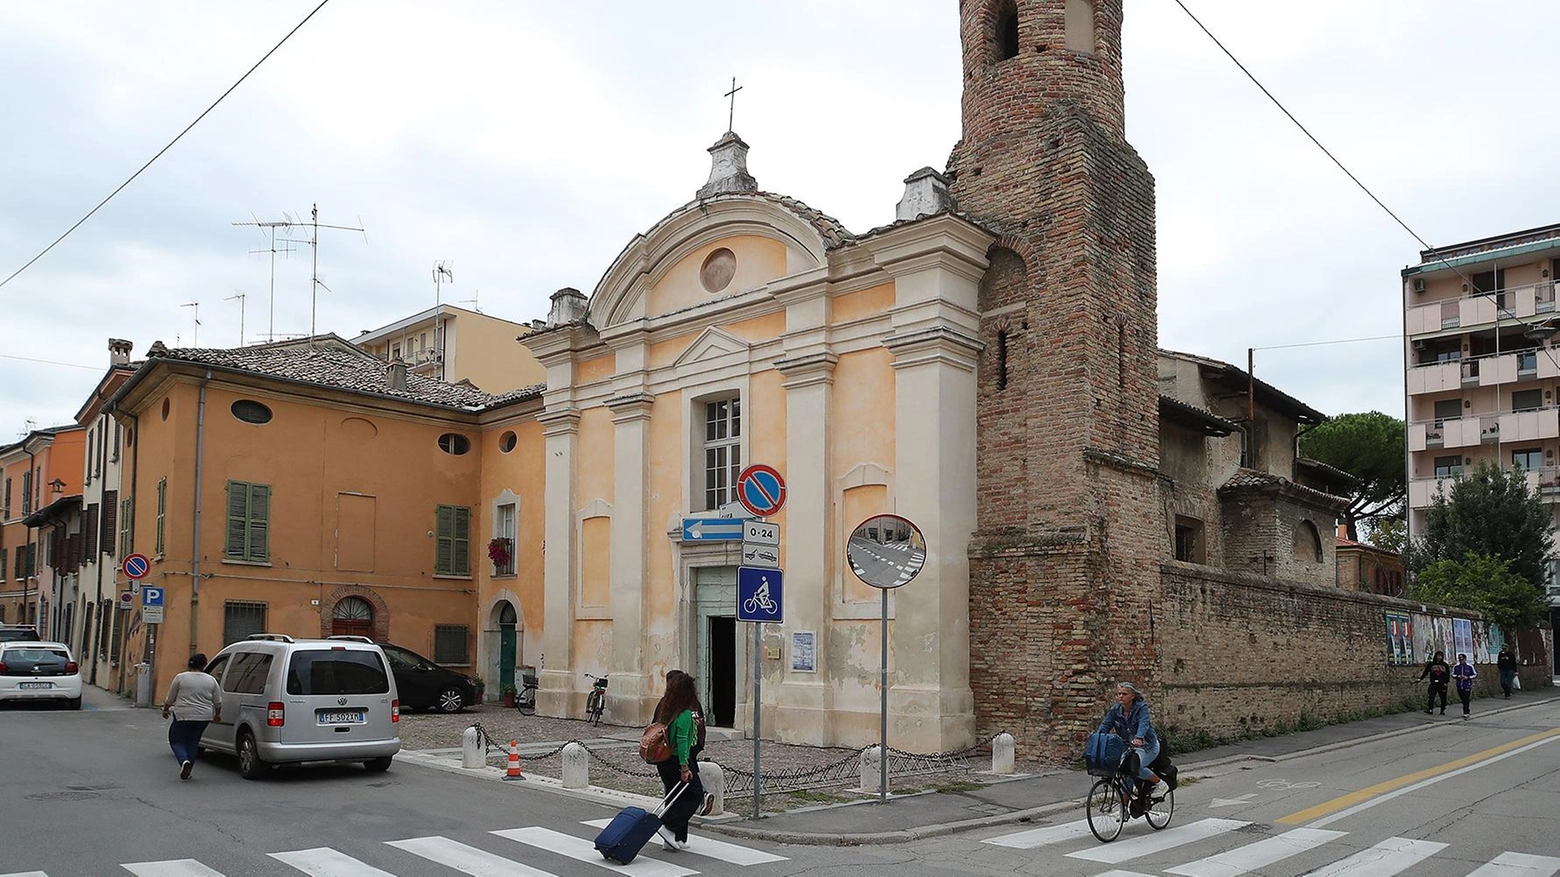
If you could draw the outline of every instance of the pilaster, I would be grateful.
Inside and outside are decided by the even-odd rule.
[[[579,409],[568,407],[542,413],[537,419],[542,423],[546,452],[545,474],[544,573],[544,658],[551,656],[539,673],[538,709],[543,715],[571,715],[571,696],[575,681],[572,663],[578,571],[574,563],[577,535],[572,515],[577,503],[575,475],[580,415]]]
[[[644,666],[644,638],[648,620],[644,615],[647,581],[644,509],[646,502],[646,462],[648,458],[650,417],[654,396],[640,392],[611,398],[605,403],[614,416],[614,506],[610,534],[610,586],[613,627],[613,653],[607,715],[615,720],[638,723],[655,701]]]

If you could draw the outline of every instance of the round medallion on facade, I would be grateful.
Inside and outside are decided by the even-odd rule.
[[[734,277],[736,268],[736,257],[730,249],[722,247],[715,250],[706,257],[700,269],[700,280],[702,285],[708,292],[715,293],[724,290],[731,282]]]

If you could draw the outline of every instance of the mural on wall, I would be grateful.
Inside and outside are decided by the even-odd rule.
[[[1409,665],[1415,663],[1414,658],[1411,619],[1405,614],[1385,613],[1388,659],[1389,665]]]
[[[1447,653],[1448,662],[1455,662],[1455,655],[1459,654],[1466,655],[1471,662],[1480,662],[1474,651],[1473,622],[1467,619],[1456,618],[1452,620],[1453,632],[1453,649]],[[1482,661],[1488,663],[1487,655]]]

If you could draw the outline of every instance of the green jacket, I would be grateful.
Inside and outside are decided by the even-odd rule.
[[[690,761],[690,751],[696,741],[696,729],[693,715],[691,710],[684,710],[667,725],[667,739],[679,765],[688,765]]]

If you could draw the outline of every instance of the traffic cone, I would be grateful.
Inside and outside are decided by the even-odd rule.
[[[517,741],[512,740],[509,753],[507,771],[504,780],[524,780],[525,778],[521,772]]]

